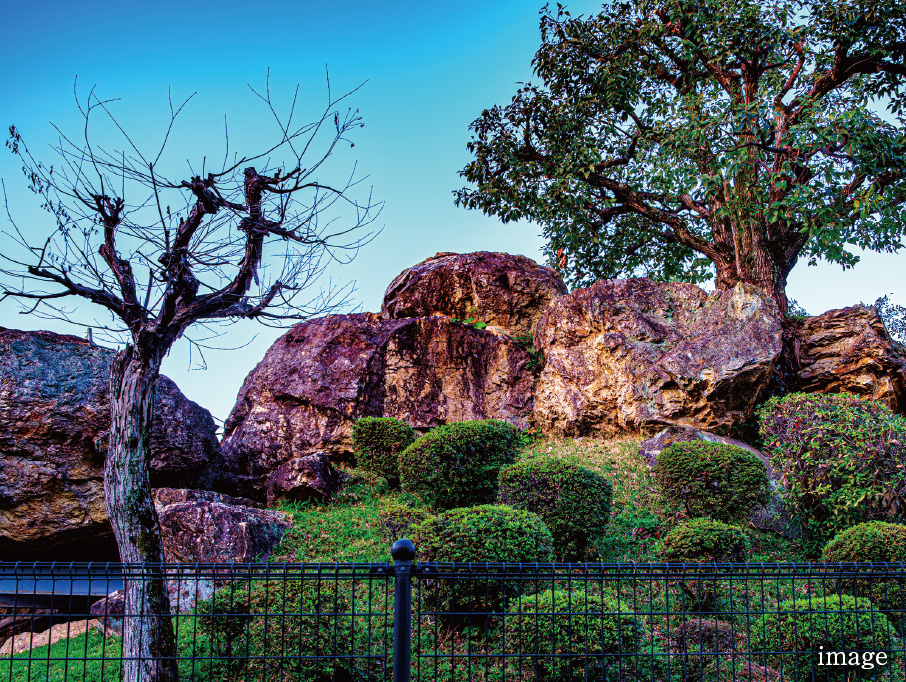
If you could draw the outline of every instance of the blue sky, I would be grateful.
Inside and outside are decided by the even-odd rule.
[[[463,185],[458,173],[468,161],[469,124],[484,108],[510,100],[518,82],[532,80],[530,61],[539,44],[538,11],[543,3],[520,0],[373,3],[362,0],[334,3],[303,1],[291,3],[207,2],[186,3],[22,2],[5,7],[0,98],[4,127],[14,123],[37,158],[49,157],[47,144],[56,140],[51,121],[65,131],[78,132],[82,123],[72,95],[76,76],[82,96],[94,85],[101,96],[121,98],[111,109],[140,145],[157,146],[166,127],[168,87],[177,101],[198,92],[181,117],[168,148],[177,159],[223,158],[223,115],[229,117],[231,149],[257,151],[273,129],[260,102],[249,92],[246,83],[262,88],[270,67],[272,93],[287,106],[298,82],[304,114],[311,119],[325,100],[325,63],[334,94],[365,84],[348,102],[360,111],[366,126],[354,134],[355,147],[338,155],[336,172],[348,172],[353,162],[384,208],[378,220],[384,231],[349,265],[331,272],[337,280],[356,280],[354,300],[363,310],[378,311],[385,287],[403,269],[439,251],[495,250],[520,253],[541,261],[539,227],[528,224],[501,225],[496,219],[453,206],[452,191]],[[190,370],[188,345],[181,341],[164,364],[164,372],[219,420],[226,418],[242,381],[280,332],[244,321],[231,327],[219,345],[245,346],[237,351],[210,351],[205,355],[207,370]],[[787,293],[813,314],[890,294],[895,303],[906,304],[904,251],[897,254],[866,254],[853,271],[828,264],[808,268],[803,262],[792,272]],[[18,224],[39,237],[52,227],[30,194],[13,155],[0,148],[0,176],[5,180],[11,211]],[[0,304],[0,326],[48,330],[84,335],[78,327],[17,314],[18,306],[8,301]],[[600,2],[564,2],[574,15],[596,11]],[[122,140],[110,140],[110,148],[122,147]]]

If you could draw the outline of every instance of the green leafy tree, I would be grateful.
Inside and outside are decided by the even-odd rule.
[[[807,0],[675,0],[662,2],[631,0],[608,3],[597,16],[574,18],[558,4],[558,13],[541,9],[541,46],[532,62],[540,85],[523,84],[509,105],[488,108],[471,124],[473,161],[460,173],[473,185],[454,192],[457,204],[511,221],[526,218],[543,226],[548,258],[577,286],[602,278],[643,274],[656,279],[701,282],[714,276],[720,290],[744,281],[765,289],[786,312],[786,278],[801,256],[814,265],[820,257],[848,268],[860,260],[846,246],[892,252],[902,246],[906,137],[901,126],[883,120],[867,103],[883,97],[894,116],[901,116],[904,104],[906,6],[894,0],[846,0],[830,3]]]

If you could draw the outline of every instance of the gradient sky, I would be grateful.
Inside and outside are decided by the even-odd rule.
[[[378,220],[384,231],[349,265],[331,272],[336,279],[357,281],[353,298],[363,311],[379,311],[385,287],[400,271],[438,252],[505,251],[541,260],[539,227],[529,224],[509,224],[453,206],[452,191],[463,185],[458,173],[468,161],[469,124],[485,108],[510,101],[518,82],[532,80],[530,61],[540,42],[537,13],[543,3],[524,0],[459,0],[453,3],[347,1],[335,3],[305,0],[291,3],[207,2],[153,2],[141,7],[121,2],[21,2],[5,7],[0,98],[4,127],[14,123],[37,158],[51,158],[46,145],[57,140],[50,122],[77,134],[82,123],[72,95],[76,76],[82,97],[94,85],[100,97],[120,99],[111,110],[139,142],[156,148],[168,123],[168,87],[178,101],[198,91],[179,120],[169,148],[179,159],[223,158],[223,115],[229,117],[231,150],[259,152],[262,131],[273,134],[268,112],[245,85],[263,86],[270,67],[272,93],[287,106],[297,82],[309,121],[325,100],[325,63],[335,95],[367,82],[348,102],[362,114],[366,127],[354,133],[355,149],[344,151],[336,167],[348,171],[353,161],[384,208]],[[221,421],[229,414],[242,381],[281,332],[243,320],[216,343],[242,349],[206,353],[207,370],[192,369],[186,342],[179,342],[164,363],[164,373]],[[802,262],[791,274],[787,293],[812,315],[890,294],[893,302],[906,305],[906,255],[862,253],[863,259],[852,271],[825,263],[809,268]],[[15,157],[0,149],[0,178],[4,179],[13,218],[41,242],[52,226],[27,189]],[[45,329],[85,336],[80,327],[18,314],[17,304],[0,302],[0,326],[22,329]],[[594,12],[601,3],[587,0],[563,3],[576,15]],[[108,141],[111,148],[122,148],[122,139]]]

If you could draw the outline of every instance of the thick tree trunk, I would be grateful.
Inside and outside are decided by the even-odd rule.
[[[716,272],[716,285],[718,289],[730,289],[739,282],[751,284],[765,291],[776,303],[781,313],[786,316],[789,306],[785,291],[788,275],[794,263],[783,262],[783,256],[779,258],[763,239],[758,236],[755,230],[745,230],[746,234],[741,237],[737,234],[736,244],[726,243],[721,258],[714,260]],[[724,255],[731,249],[733,253]]]
[[[111,424],[104,482],[107,509],[123,563],[159,563],[163,560],[160,528],[149,485],[150,433],[155,385],[158,379],[161,359],[157,354],[143,355],[130,345],[118,355],[111,368],[110,381]],[[169,599],[161,572],[151,572],[148,577],[127,580],[125,584],[125,615],[123,629],[124,679],[129,682],[175,682],[178,678],[175,656],[175,637],[171,620]]]

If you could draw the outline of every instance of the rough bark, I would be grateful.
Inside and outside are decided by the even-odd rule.
[[[111,425],[104,485],[107,510],[123,563],[160,564],[163,557],[160,527],[151,492],[149,479],[150,439],[154,391],[160,368],[161,354],[140,351],[131,345],[118,355],[111,368],[110,387]],[[175,657],[175,637],[171,621],[170,606],[162,572],[146,567],[142,579],[130,579],[125,582],[125,613],[134,616],[125,618],[123,641],[124,679],[137,682],[176,682],[178,675]]]

